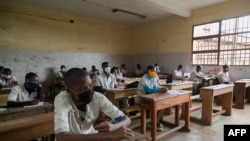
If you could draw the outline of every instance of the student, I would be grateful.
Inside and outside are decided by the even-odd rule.
[[[202,82],[202,78],[206,77],[205,76],[204,72],[203,74],[202,71],[202,66],[201,65],[197,65],[196,68],[196,70],[194,70],[191,72],[189,80],[192,81],[194,81],[200,83]]]
[[[10,88],[16,85],[18,85],[18,83],[17,79],[12,73],[11,69],[7,68],[5,68],[5,70],[4,68],[1,76],[0,79],[0,89],[1,87],[6,88]]]
[[[154,67],[156,73],[159,74],[160,73],[160,69],[157,63],[156,63]]]
[[[173,80],[183,80],[183,74],[182,69],[183,69],[182,65],[179,65],[177,69],[174,70],[173,76]]]
[[[35,105],[39,103],[40,101],[44,101],[44,96],[41,83],[40,85],[39,83],[39,79],[38,75],[32,72],[28,73],[27,73],[25,77],[25,82],[24,84],[20,86],[18,85],[13,87],[9,95],[8,94],[8,99],[7,106],[11,107],[15,107],[31,105]]]
[[[117,87],[117,83],[116,78],[113,74],[110,73],[111,69],[108,62],[103,62],[102,65],[103,72],[99,75],[97,76],[96,81],[96,86],[102,86],[102,88],[107,89],[112,89]]]
[[[140,80],[138,85],[137,94],[138,96],[143,95],[155,93],[166,93],[167,89],[168,88],[162,87],[160,86],[157,79],[157,75],[153,66],[148,66],[147,69],[147,73],[143,75],[143,76]],[[159,122],[161,117],[163,116],[163,110],[159,111],[158,110],[157,117],[157,129],[158,131],[162,131],[163,129],[163,127],[161,123]],[[137,102],[140,102],[140,99],[138,99],[139,101]]]
[[[64,79],[64,76],[66,72],[66,68],[65,65],[61,65],[60,70],[61,68],[61,70],[57,72],[56,78],[62,80]]]
[[[141,69],[141,65],[139,64],[137,64],[135,74],[136,72],[136,77],[142,77],[144,75],[144,71]]]
[[[124,78],[123,75],[120,70],[119,67],[114,67],[116,66],[112,67],[111,71],[111,75],[112,74],[116,77],[116,81],[119,82],[124,82]]]
[[[130,125],[131,121],[126,115],[111,103],[103,94],[93,91],[92,83],[87,71],[84,71],[79,68],[72,68],[66,73],[65,78],[65,82],[68,89],[59,93],[56,97],[54,103],[55,107],[54,112],[55,112],[54,121],[55,124],[54,127],[56,139],[58,141],[80,141],[84,140],[91,141],[99,141],[112,140],[116,141],[130,138],[133,134],[132,130],[126,126]],[[100,112],[104,113],[112,119],[112,121],[107,121],[97,124],[95,127],[94,124],[98,117]],[[104,62],[105,66],[108,64]]]
[[[225,84],[230,84],[234,82],[231,82],[229,74],[229,66],[227,65],[223,65],[223,70],[222,71],[218,73],[218,78],[220,83]]]
[[[92,68],[89,73],[90,73],[91,80],[92,79],[96,79],[96,77],[100,74],[98,68],[97,70],[95,65],[92,65]]]
[[[122,64],[120,70],[125,78],[126,77],[128,76],[128,72],[127,68],[125,64]]]

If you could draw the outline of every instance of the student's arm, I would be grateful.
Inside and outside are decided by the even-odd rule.
[[[13,87],[9,95],[8,96],[7,106],[10,107],[21,107],[30,105],[34,105],[38,103],[39,102],[38,100],[28,101],[21,102],[17,102],[17,98],[19,94],[20,92],[21,94],[21,88],[18,86],[14,86],[16,87]]]
[[[119,129],[113,132],[102,132],[95,134],[83,134],[65,133],[60,133],[56,134],[56,140],[59,141],[81,141],[85,140],[90,141],[116,141],[125,139],[129,139],[133,134],[131,129],[127,127],[120,127]]]
[[[152,88],[147,85],[145,86],[144,87],[145,90],[148,94],[155,93],[159,92],[159,88],[155,87],[156,88]]]

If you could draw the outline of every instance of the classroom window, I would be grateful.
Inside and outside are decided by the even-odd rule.
[[[250,65],[250,15],[244,16],[225,20],[217,21],[216,22],[193,26],[192,50],[192,62],[194,65],[198,64],[207,65],[222,65],[226,64],[231,65]]]

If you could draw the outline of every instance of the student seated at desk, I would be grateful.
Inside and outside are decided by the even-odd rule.
[[[227,65],[223,65],[222,69],[224,69],[222,71],[218,73],[218,78],[220,83],[223,84],[230,84],[234,83],[230,80],[229,71],[229,66]]]
[[[90,75],[91,79],[97,80],[96,79],[96,77],[100,74],[98,69],[97,69],[95,65],[92,65],[92,68],[89,73],[90,73]]]
[[[73,68],[66,72],[65,78],[65,82],[68,89],[59,93],[56,97],[54,103],[55,107],[54,112],[55,112],[54,121],[55,125],[54,127],[56,139],[58,141],[80,141],[84,140],[91,141],[113,140],[116,141],[129,138],[133,136],[133,131],[126,126],[130,125],[131,121],[128,117],[108,100],[103,94],[93,91],[92,83],[87,71],[84,71],[79,68]],[[104,113],[112,119],[112,121],[108,121],[102,122],[94,126],[94,124],[98,117],[100,112]]]
[[[110,73],[111,69],[108,62],[103,62],[102,65],[103,72],[99,75],[97,76],[96,81],[96,86],[101,86],[105,89],[112,89],[117,87],[117,83],[116,78],[113,74]]]
[[[17,79],[12,73],[11,69],[7,68],[5,68],[4,70],[3,68],[3,73],[1,74],[0,81],[0,89],[1,87],[4,88],[10,88],[16,85],[18,85],[18,81]]]
[[[153,66],[148,66],[147,69],[147,73],[143,75],[143,76],[140,80],[138,85],[137,94],[138,96],[143,95],[155,93],[165,93],[167,90],[167,88],[163,87],[160,86],[158,80],[157,75]],[[162,116],[164,111],[162,110],[157,112],[157,131],[163,131],[163,125],[159,122]],[[138,99],[138,102],[140,102],[140,99]]]
[[[111,71],[111,75],[112,74],[116,77],[116,81],[119,82],[124,82],[124,78],[122,73],[121,72],[119,67],[114,67],[116,66],[112,67]]]
[[[173,76],[173,80],[179,80],[183,81],[184,77],[182,70],[183,69],[182,65],[179,65],[177,69],[174,70]]]
[[[66,73],[66,69],[65,65],[61,65],[60,70],[61,68],[61,70],[57,72],[56,77],[58,79],[63,80]]]
[[[39,83],[39,79],[38,75],[32,72],[28,73],[27,73],[25,77],[25,82],[24,84],[20,86],[18,85],[13,87],[9,95],[8,94],[8,99],[7,106],[10,107],[18,107],[30,105],[35,105],[39,103],[40,101],[44,101],[44,96],[41,83],[40,85]]]
[[[141,65],[140,64],[137,64],[136,68],[137,66],[135,73],[137,78],[138,77],[142,77],[144,75],[144,71],[141,69]]]

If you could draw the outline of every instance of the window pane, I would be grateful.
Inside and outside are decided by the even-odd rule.
[[[235,30],[236,24],[236,18],[232,18],[234,19],[223,20],[222,22],[221,31],[222,36],[224,34],[235,33],[236,28]]]
[[[250,16],[246,16],[238,18],[238,26],[237,31],[239,32],[243,32],[250,31]]]
[[[250,50],[236,50],[234,51],[221,51],[219,57],[220,55],[219,60],[219,64],[222,65],[226,64],[233,65],[250,65]]]
[[[218,48],[218,38],[206,38],[208,39],[193,40],[193,51],[197,51],[212,50],[217,50]]]
[[[220,49],[223,50],[241,49],[249,49],[250,47],[250,33],[246,33],[242,34],[238,34],[226,36],[221,36]]]
[[[217,23],[212,23],[203,25],[195,26],[194,28],[194,32],[193,37],[199,37],[213,35],[217,35],[219,32],[219,22],[215,22]]]
[[[193,55],[193,64],[209,64],[213,65],[217,64],[217,53],[196,53],[194,54]]]

